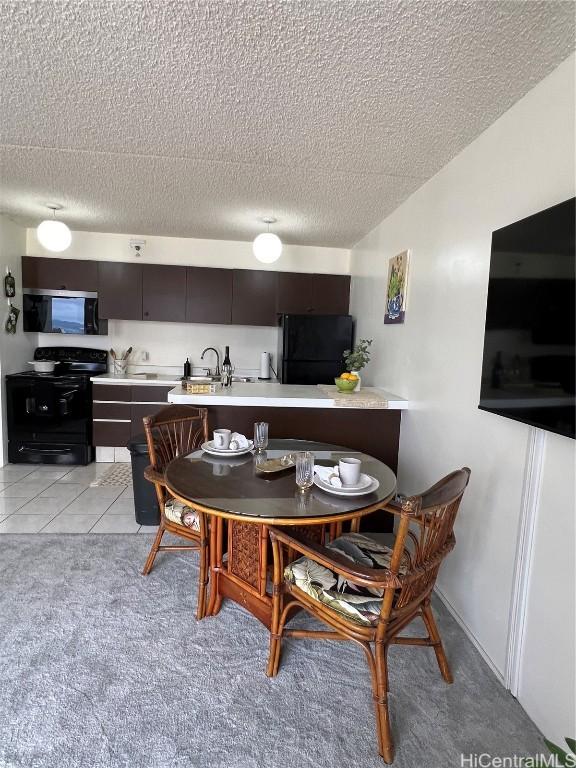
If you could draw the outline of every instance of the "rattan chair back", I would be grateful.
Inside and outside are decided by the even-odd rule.
[[[151,464],[152,468],[158,472],[163,473],[168,463],[177,458],[200,448],[203,443],[208,440],[208,428],[207,409],[184,405],[171,405],[162,409],[154,415],[144,417],[143,421]]]

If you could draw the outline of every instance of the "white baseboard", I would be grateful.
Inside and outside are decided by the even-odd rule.
[[[95,461],[98,462],[109,463],[114,462],[114,447],[105,447],[97,446],[96,449]]]
[[[125,463],[131,461],[131,455],[128,449],[120,447],[96,447],[96,452],[95,461],[98,462],[109,463],[120,462]]]
[[[131,462],[131,455],[129,450],[123,447],[115,447],[114,450],[114,462]]]
[[[484,648],[465,621],[456,609],[438,587],[435,587],[434,592],[442,602],[476,648],[497,678],[500,683],[505,687],[505,682],[503,673],[496,666]]]
[[[531,571],[533,563],[533,553],[535,533],[540,501],[541,488],[546,446],[546,431],[534,427],[530,427],[525,464],[524,483],[522,495],[514,570],[514,578],[509,618],[505,678],[505,684],[515,697],[519,692],[523,657]]]

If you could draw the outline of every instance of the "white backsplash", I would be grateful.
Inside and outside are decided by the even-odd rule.
[[[101,349],[113,348],[118,352],[133,346],[129,371],[145,371],[180,375],[187,356],[197,371],[205,367],[215,368],[215,353],[207,352],[204,361],[200,360],[201,351],[211,345],[220,351],[222,363],[225,345],[230,346],[230,358],[237,373],[244,375],[258,375],[261,352],[266,351],[271,353],[273,366],[276,370],[276,358],[279,329],[270,327],[253,327],[226,325],[215,325],[111,320],[108,324],[108,336],[88,336],[49,334],[38,334],[37,346],[82,346]]]

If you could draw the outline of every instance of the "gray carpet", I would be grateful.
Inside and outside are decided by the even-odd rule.
[[[0,768],[277,768],[383,768],[377,753],[369,680],[362,651],[346,643],[288,640],[278,678],[270,680],[264,674],[267,652],[266,629],[237,606],[226,601],[219,616],[199,622],[194,620],[196,557],[188,553],[159,555],[156,568],[148,578],[138,575],[150,543],[150,536],[74,535],[52,536],[6,535],[0,541]],[[392,723],[397,746],[396,768],[460,766],[460,753],[531,754],[541,750],[542,738],[515,700],[506,693],[442,605],[435,605],[456,681],[451,687],[442,681],[431,649],[397,647],[390,650]]]

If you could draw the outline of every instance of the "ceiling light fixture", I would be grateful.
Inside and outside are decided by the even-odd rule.
[[[268,225],[268,232],[259,234],[253,241],[253,253],[256,259],[263,263],[272,263],[278,260],[281,256],[283,244],[280,238],[275,234],[269,232],[270,224],[276,223],[276,219],[272,217],[266,217],[261,220]]]
[[[37,238],[41,245],[50,251],[59,252],[66,250],[70,246],[72,239],[71,232],[67,225],[60,221],[56,221],[56,211],[62,210],[62,206],[54,204],[50,204],[46,207],[53,211],[53,218],[44,220],[39,225],[37,229]]]

